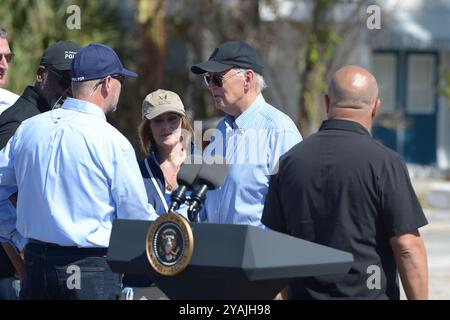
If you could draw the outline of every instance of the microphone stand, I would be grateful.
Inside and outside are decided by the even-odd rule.
[[[198,222],[198,214],[200,211],[206,199],[206,194],[209,188],[206,184],[203,184],[196,187],[191,194],[190,205],[187,212],[188,212],[188,217],[191,222]]]

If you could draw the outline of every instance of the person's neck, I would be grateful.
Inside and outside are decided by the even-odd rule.
[[[78,95],[79,96],[74,96],[74,98],[83,101],[88,102],[95,105],[101,109],[106,115],[107,113],[105,101],[105,100],[100,97],[97,95],[88,96]]]
[[[164,163],[169,164],[173,166],[178,166],[182,164],[184,162],[186,154],[182,144],[178,142],[175,146],[169,147],[158,147],[156,154],[158,161],[160,165]]]
[[[332,119],[352,121],[358,123],[368,130],[369,130],[372,124],[372,119],[367,113],[367,111],[363,110],[358,110],[347,108],[341,108],[339,109],[335,109],[331,111],[328,115],[328,119]]]
[[[251,106],[259,96],[260,92],[252,91],[253,92],[249,92],[242,97],[236,104],[235,113],[234,111],[232,115],[235,119],[237,118],[249,108],[251,107]]]

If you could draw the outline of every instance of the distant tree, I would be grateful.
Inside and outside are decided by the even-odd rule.
[[[442,72],[442,79],[443,85],[439,88],[437,90],[438,94],[442,95],[443,96],[447,99],[447,106],[450,107],[450,70],[448,69],[444,69]]]
[[[7,29],[11,45],[16,57],[10,69],[8,88],[17,93],[21,93],[25,86],[34,82],[39,60],[45,49],[51,44],[59,40],[70,40],[81,45],[85,45],[91,42],[102,42],[114,47],[120,44],[124,34],[120,26],[120,9],[107,0],[92,1],[84,0],[42,0],[38,1],[32,0],[1,0],[0,5],[0,10],[2,17],[1,25]],[[65,24],[70,15],[66,13],[67,7],[75,4],[81,8],[81,30],[69,30]]]
[[[318,107],[321,105],[320,100],[321,93],[326,92],[326,86],[325,77],[327,70],[327,65],[331,58],[335,45],[340,42],[340,38],[332,29],[329,22],[329,13],[336,1],[334,0],[317,0],[314,7],[312,17],[310,23],[304,60],[305,67],[300,77],[300,81],[299,110],[300,110],[298,122],[302,131],[303,136],[307,136],[311,133],[317,130],[318,123],[324,116],[324,110]]]

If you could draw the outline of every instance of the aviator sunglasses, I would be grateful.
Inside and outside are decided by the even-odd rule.
[[[207,86],[210,86],[212,82],[215,86],[220,87],[222,87],[224,82],[237,75],[244,72],[244,70],[240,70],[228,77],[224,78],[224,75],[212,74],[207,73],[204,77],[204,80]]]

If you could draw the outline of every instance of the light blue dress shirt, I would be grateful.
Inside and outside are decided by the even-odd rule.
[[[152,206],[148,202],[143,181],[132,145],[122,134],[107,122],[104,112],[97,106],[88,102],[75,99],[67,99],[61,108],[38,115],[23,122],[0,154],[0,238],[9,241],[21,249],[24,243],[20,236],[58,244],[63,246],[94,247],[108,247],[113,218],[132,219],[155,220],[157,216]],[[7,199],[10,194],[19,189],[17,205],[17,215]]]
[[[221,188],[208,192],[205,204],[206,221],[212,223],[247,224],[264,228],[261,219],[265,200],[271,175],[276,173],[279,158],[303,139],[293,121],[286,115],[266,102],[261,93],[248,109],[235,119],[228,115],[219,123],[211,138],[211,143],[204,152],[204,157],[215,156],[219,155],[225,158],[229,166],[229,172]]]

